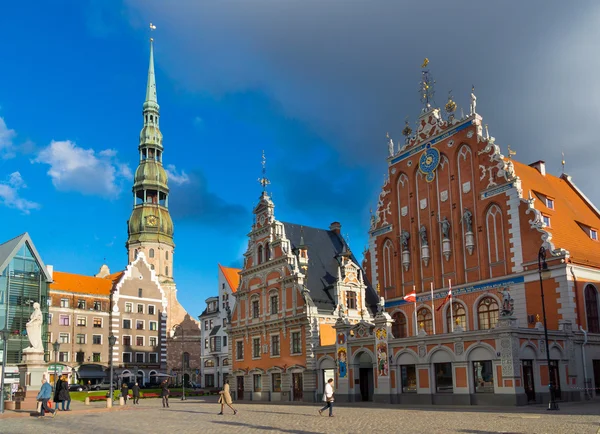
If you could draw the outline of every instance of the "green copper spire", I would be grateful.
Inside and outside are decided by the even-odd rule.
[[[146,96],[144,105],[144,109],[153,108],[158,111],[159,107],[157,101],[156,85],[154,67],[153,44],[153,40],[151,37],[150,42],[150,59],[149,63],[147,85],[146,92]]]
[[[151,264],[156,266],[157,275],[164,280],[171,280],[172,273],[166,264],[173,259],[167,259],[168,251],[172,251],[174,246],[173,237],[174,230],[168,207],[168,201],[169,191],[167,174],[163,166],[163,148],[162,141],[163,137],[159,127],[159,106],[157,102],[153,49],[153,39],[150,39],[150,57],[145,100],[143,106],[143,127],[140,133],[139,142],[139,164],[135,172],[133,188],[134,201],[133,208],[128,224],[128,238],[127,247],[130,253],[130,260],[135,257],[136,252],[146,250],[147,257]],[[160,258],[158,251],[166,256]],[[155,255],[158,262],[154,265]]]

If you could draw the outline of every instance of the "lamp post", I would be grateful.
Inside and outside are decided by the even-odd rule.
[[[116,343],[116,338],[111,332],[111,334],[108,339],[109,340],[110,354],[109,358],[110,372],[110,393],[111,407],[114,400],[114,394],[113,373],[113,348]]]
[[[544,325],[545,344],[549,381],[550,402],[549,400],[548,410],[559,410],[558,405],[555,400],[555,388],[554,379],[550,367],[550,359],[546,315],[544,298],[543,279],[549,277],[550,275],[546,261],[546,249],[542,246],[539,251],[538,256],[538,268],[540,280],[540,284],[542,305],[542,310]]]
[[[54,353],[55,353],[54,375],[54,383],[57,384],[57,367],[58,353],[60,349],[60,343],[57,338],[55,342],[52,344]]]
[[[182,395],[181,400],[186,400],[185,393],[185,373],[184,356],[185,352],[183,351],[184,349],[184,330],[181,324],[175,325],[171,331],[171,335],[173,338],[176,332],[178,328],[179,329],[181,333],[181,365],[182,385]]]
[[[0,337],[3,341],[2,364],[2,372],[0,382],[0,414],[4,414],[4,386],[6,365],[7,353],[7,340],[9,336],[8,330],[4,329],[0,331]]]

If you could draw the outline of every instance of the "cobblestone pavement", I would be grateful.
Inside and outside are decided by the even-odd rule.
[[[235,403],[239,412],[235,417],[228,408],[224,416],[217,415],[219,407],[216,403],[192,399],[185,401],[172,399],[170,408],[163,409],[159,399],[143,400],[139,406],[128,405],[125,409],[118,407],[112,410],[101,409],[101,404],[85,407],[79,403],[74,403],[73,411],[60,413],[55,417],[36,418],[9,412],[5,418],[0,418],[0,432],[4,434],[38,433],[43,434],[64,433],[102,433],[107,432],[130,433],[203,432],[207,434],[218,433],[299,433],[303,434],[330,433],[504,433],[600,434],[600,401],[563,404],[559,412],[547,412],[543,406],[518,408],[443,407],[411,408],[387,405],[381,406],[374,404],[340,404],[334,410],[334,418],[318,415],[318,404],[312,405]]]

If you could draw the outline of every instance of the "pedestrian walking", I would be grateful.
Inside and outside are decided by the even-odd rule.
[[[70,405],[71,401],[68,382],[66,376],[63,376],[62,380],[60,381],[60,385],[58,397],[61,403],[61,411],[70,411]],[[55,408],[58,409],[58,404]],[[66,409],[64,408],[66,403]]]
[[[52,400],[54,403],[55,408],[58,409],[58,403],[61,401],[59,395],[62,382],[60,376],[57,376],[56,379],[54,387],[53,395]]]
[[[161,393],[163,408],[169,408],[169,404],[168,400],[170,392],[169,388],[168,390],[168,385],[166,380],[164,380],[161,386]]]
[[[138,383],[136,382],[132,388],[132,392],[133,404],[139,404],[140,390]]]
[[[329,409],[329,417],[333,417],[333,405],[334,399],[333,382],[333,378],[330,378],[327,383],[325,387],[325,391],[323,395],[323,402],[326,402],[326,404],[323,408],[318,411],[320,416],[325,409]]]
[[[235,416],[237,414],[237,410],[232,407],[232,399],[230,393],[229,379],[225,379],[223,389],[219,392],[220,396],[218,403],[222,404],[221,405],[221,409],[220,413],[217,414],[222,415],[223,415],[224,406],[226,405],[233,410]]]
[[[91,382],[89,379],[86,386],[86,389],[88,393],[92,390],[92,388]]]
[[[52,388],[44,376],[42,379],[42,386],[37,396],[37,400],[42,402],[41,403],[40,417],[44,417],[46,411],[52,413],[53,417],[55,417],[58,410],[49,408],[48,404],[48,400],[52,397]]]
[[[121,391],[122,396],[124,400],[124,404],[127,404],[128,392],[128,387],[127,383],[123,382],[122,384]]]

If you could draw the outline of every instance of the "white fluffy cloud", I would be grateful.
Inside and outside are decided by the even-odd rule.
[[[18,209],[25,214],[29,214],[31,210],[40,209],[40,204],[24,199],[19,196],[19,190],[27,187],[20,173],[18,171],[10,174],[6,182],[0,182],[0,203],[10,208]]]
[[[171,182],[177,185],[187,184],[190,180],[188,175],[182,169],[179,174],[174,164],[169,164],[166,168],[167,173],[169,182]]]
[[[3,118],[0,116],[0,157],[5,158],[9,158],[14,157],[13,144],[13,140],[16,136],[16,132],[13,130],[8,128]]]
[[[73,142],[67,141],[52,141],[48,147],[42,149],[32,162],[47,164],[50,168],[47,173],[51,177],[53,185],[60,191],[74,191],[90,195],[97,195],[107,197],[114,197],[120,193],[123,181],[132,179],[132,172],[126,164],[119,162],[116,158],[117,151],[110,149],[104,150],[97,153],[93,150],[79,147]]]

